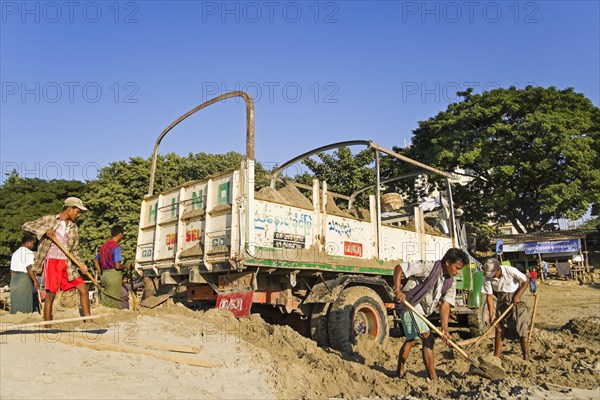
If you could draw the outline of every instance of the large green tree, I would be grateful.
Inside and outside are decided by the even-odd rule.
[[[468,184],[456,187],[456,202],[465,210],[465,220],[473,222],[491,220],[500,223],[510,222],[521,232],[541,231],[552,219],[562,217],[578,219],[591,205],[600,203],[600,109],[584,96],[570,88],[563,90],[530,86],[520,91],[514,87],[475,94],[470,90],[459,93],[463,100],[449,105],[447,110],[425,121],[419,121],[419,127],[414,131],[412,146],[404,150],[405,154],[420,161],[451,171],[463,169],[474,178]]]

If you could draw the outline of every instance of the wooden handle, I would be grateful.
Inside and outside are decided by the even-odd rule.
[[[148,347],[155,350],[161,350],[173,352],[196,354],[200,352],[203,346],[198,345],[185,345],[162,343],[136,338],[132,338],[130,342],[126,340],[125,344],[130,345],[138,345]],[[86,341],[90,341],[106,343],[115,339],[113,338],[106,338],[99,334],[82,333],[78,332],[69,333],[68,337],[71,338],[82,339]]]
[[[38,304],[39,314],[42,315],[43,315],[42,308],[42,304],[41,293],[40,289],[37,289],[37,296]]]
[[[488,379],[504,379],[506,376],[506,372],[501,368],[484,361],[480,363],[469,355],[461,348],[450,339],[445,339],[445,341],[476,368],[476,373],[480,374]],[[407,308],[424,321],[432,330],[434,332],[443,337],[443,333],[439,330],[429,321],[422,315],[411,305],[405,300],[403,302]]]
[[[499,324],[499,323],[514,307],[514,303],[511,303],[503,313],[495,320],[493,322],[485,332],[482,336],[480,336],[476,342],[470,347],[470,349],[474,348],[487,337],[488,333]]]
[[[466,346],[470,346],[478,340],[479,340],[481,336],[476,336],[478,337],[474,337],[460,341],[456,342],[456,344],[464,348]],[[488,333],[486,337],[486,338],[490,338],[494,336],[490,333]]]
[[[429,327],[435,333],[442,337],[444,336],[443,333],[424,316],[415,309],[411,304],[404,300],[403,302],[409,310],[413,312],[417,316],[423,320]],[[475,363],[467,353],[450,339],[446,339],[447,343],[456,350],[464,357],[472,363]]]
[[[530,342],[532,334],[534,325],[535,317],[536,313],[539,294],[536,294],[535,296],[532,314],[530,324],[528,339]]]
[[[134,290],[133,289],[133,282],[130,282],[130,284],[132,288],[132,290],[129,291],[129,295],[131,296],[132,300],[132,305],[133,311],[137,311],[137,306],[136,291]]]

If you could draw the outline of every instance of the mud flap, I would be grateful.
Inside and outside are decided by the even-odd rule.
[[[248,291],[244,292],[236,292],[222,293],[218,294],[216,305],[216,308],[230,310],[236,318],[245,317],[249,317],[252,304],[253,295],[253,291]]]

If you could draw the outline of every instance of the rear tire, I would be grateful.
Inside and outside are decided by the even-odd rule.
[[[490,317],[485,296],[482,302],[482,306],[474,313],[468,315],[468,325],[470,333],[472,337],[477,337],[483,335],[493,321]]]
[[[328,322],[328,314],[332,303],[319,303],[314,306],[311,316],[310,325],[310,335],[312,339],[316,341],[319,347],[329,347]]]
[[[344,352],[350,353],[354,351],[359,337],[369,338],[381,344],[383,343],[388,334],[387,312],[383,302],[375,291],[367,287],[353,286],[343,290],[339,297],[330,307],[328,321],[329,342],[332,347]]]

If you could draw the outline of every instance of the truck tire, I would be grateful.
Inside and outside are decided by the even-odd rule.
[[[489,315],[488,307],[486,302],[482,302],[482,306],[473,313],[468,315],[468,326],[471,337],[475,337],[483,335],[490,325],[492,321]]]
[[[482,313],[481,309],[474,313],[468,315],[468,326],[471,337],[477,337],[483,335],[489,324],[487,326],[484,322],[482,317]]]
[[[388,335],[387,313],[383,302],[375,291],[367,287],[353,286],[344,289],[338,298],[330,307],[328,321],[329,342],[332,347],[347,353],[353,352],[360,336],[368,337],[381,344]]]
[[[319,347],[329,347],[328,324],[328,315],[331,303],[319,303],[314,306],[311,316],[310,323],[310,334],[312,339],[316,341]]]

